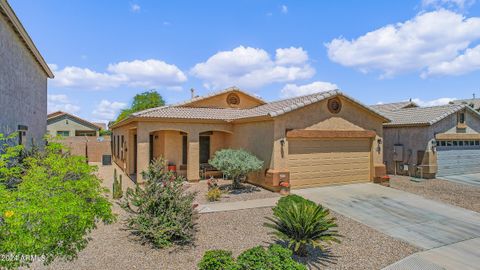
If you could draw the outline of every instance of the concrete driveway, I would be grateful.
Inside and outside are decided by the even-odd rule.
[[[477,174],[468,174],[458,175],[444,176],[436,177],[439,179],[450,181],[458,183],[472,185],[478,187],[480,187],[480,173],[475,173]]]
[[[293,191],[295,193],[322,204],[337,212],[383,232],[388,235],[401,239],[423,249],[429,249],[455,243],[480,236],[480,213],[434,201],[406,192],[393,189],[370,183],[317,188],[313,188]]]

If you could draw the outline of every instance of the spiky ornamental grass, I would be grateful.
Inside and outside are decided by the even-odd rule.
[[[264,226],[274,229],[273,235],[286,242],[296,255],[304,257],[308,255],[308,247],[318,248],[323,251],[326,247],[334,242],[340,243],[338,231],[335,229],[337,226],[335,218],[329,216],[329,210],[320,205],[296,195],[291,195],[281,199],[273,210],[274,214],[274,218],[266,217],[272,223],[265,223]]]

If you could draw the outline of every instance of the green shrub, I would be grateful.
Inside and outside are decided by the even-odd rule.
[[[258,246],[247,250],[240,254],[237,259],[237,263],[238,269],[272,269],[269,264],[271,258],[269,258],[270,254],[266,251],[264,247]]]
[[[122,182],[122,175],[119,176],[120,178],[119,182],[117,178],[117,172],[115,168],[114,170],[114,178],[112,190],[112,195],[113,199],[119,199],[123,197]]]
[[[105,130],[103,129],[99,131],[99,136],[108,136],[112,135],[112,131],[110,130]]]
[[[222,193],[222,192],[219,187],[216,187],[209,189],[206,195],[207,199],[211,202],[218,201],[220,200]]]
[[[284,208],[292,204],[293,203],[307,203],[312,205],[316,205],[315,202],[308,200],[298,195],[293,194],[291,195],[285,196],[280,198],[277,203],[275,208],[274,206],[273,210],[275,213],[276,209],[283,208]]]
[[[213,158],[209,160],[209,164],[231,177],[232,177],[233,181],[233,188],[240,188],[240,180],[245,177],[250,173],[261,169],[263,165],[263,161],[259,160],[257,157],[246,151],[241,149],[240,150],[230,149],[223,149],[216,152]]]
[[[127,227],[135,234],[139,236],[143,243],[148,242],[159,248],[170,246],[172,244],[186,244],[191,242],[194,236],[195,230],[195,222],[197,218],[197,213],[193,206],[193,201],[195,197],[195,193],[187,192],[183,186],[184,178],[176,176],[165,168],[165,159],[157,159],[152,162],[146,171],[142,172],[143,179],[145,179],[144,188],[137,185],[135,189],[128,188],[121,206],[132,214],[127,220]]]
[[[50,142],[45,148],[44,152],[31,151],[27,156],[20,158],[20,151],[16,150],[18,146],[3,146],[4,152],[0,153],[0,169],[2,173],[0,187],[0,254],[11,254],[12,260],[0,260],[0,268],[16,268],[20,266],[28,266],[31,262],[30,256],[36,256],[44,259],[44,264],[49,264],[57,257],[69,260],[74,259],[79,251],[85,248],[88,242],[86,234],[96,227],[96,221],[102,221],[108,223],[113,222],[115,218],[111,211],[111,204],[105,196],[106,190],[100,186],[101,181],[95,175],[95,168],[88,165],[82,157],[70,156],[61,144]],[[15,177],[21,179],[14,188],[8,187],[9,177]]]
[[[265,226],[275,230],[274,235],[280,239],[286,241],[295,254],[301,256],[307,256],[307,247],[310,246],[323,250],[325,244],[330,244],[333,242],[340,242],[338,238],[340,236],[334,228],[338,226],[336,225],[335,218],[329,217],[329,210],[320,205],[317,205],[313,202],[294,195],[288,195],[283,201],[279,201],[274,209],[274,218],[266,218],[273,223],[265,223]]]
[[[232,256],[232,252],[223,250],[209,250],[211,251],[206,251],[202,259],[198,264],[199,270],[234,270],[236,266],[235,262]]]
[[[247,250],[240,254],[236,260],[233,259],[230,251],[217,250],[207,251],[198,265],[200,270],[215,270],[219,269],[226,270],[306,270],[307,267],[297,262],[292,259],[292,252],[288,249],[276,244],[275,244],[266,249],[262,246],[258,246]]]

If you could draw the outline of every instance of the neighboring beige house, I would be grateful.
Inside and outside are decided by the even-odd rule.
[[[145,170],[152,159],[162,156],[172,165],[176,165],[178,173],[185,175],[190,182],[200,180],[200,171],[216,151],[224,148],[245,149],[265,162],[262,170],[249,176],[248,181],[272,190],[277,190],[280,179],[290,181],[292,188],[297,188],[371,181],[375,177],[383,176],[385,172],[382,149],[383,125],[389,120],[370,108],[337,90],[297,97],[268,103],[237,88],[233,87],[209,95],[195,98],[180,104],[155,108],[138,112],[111,126],[112,132],[113,160],[133,178],[142,181],[140,173]]]
[[[80,136],[99,136],[99,132],[106,125],[101,123],[93,123],[68,113],[60,111],[55,112],[47,115],[47,129],[49,134],[53,136],[57,136],[57,135],[65,137]]]
[[[24,28],[7,1],[0,0],[0,133],[9,134],[14,132],[18,132],[18,143],[28,145],[33,143],[40,146],[45,145],[41,142],[46,132],[47,98],[47,79],[55,77],[52,72]]]
[[[384,124],[384,160],[386,164],[388,173],[394,173],[426,178],[433,178],[437,176],[442,176],[475,173],[480,173],[480,114],[467,104],[449,105],[429,107],[419,107],[411,102],[405,102],[370,106],[392,121]]]

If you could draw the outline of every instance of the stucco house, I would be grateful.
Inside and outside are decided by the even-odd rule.
[[[50,135],[55,136],[59,135],[64,137],[83,136],[99,136],[99,131],[104,128],[105,124],[99,123],[94,123],[68,113],[60,111],[55,112],[47,115],[47,130]]]
[[[152,159],[162,156],[190,181],[199,181],[201,167],[221,148],[245,149],[264,161],[264,169],[249,176],[248,182],[273,190],[277,189],[279,180],[289,180],[292,188],[296,188],[371,181],[374,177],[383,176],[385,172],[382,143],[383,131],[382,125],[389,121],[386,117],[337,90],[319,93],[272,102],[267,102],[235,87],[204,96],[197,97],[180,104],[149,109],[135,113],[126,119],[112,125],[113,159],[129,175],[141,182],[140,172],[146,169]]]
[[[12,9],[6,0],[0,0],[0,116],[0,133],[9,134],[14,132],[18,132],[18,143],[28,145],[34,143],[42,146],[41,140],[46,132],[47,98],[47,79],[55,77],[52,72],[24,28]]]
[[[480,114],[470,106],[464,103],[429,107],[419,107],[411,102],[376,105],[370,107],[392,120],[384,125],[384,159],[388,173],[409,175],[418,177],[429,178],[440,176],[474,173],[480,172]]]

